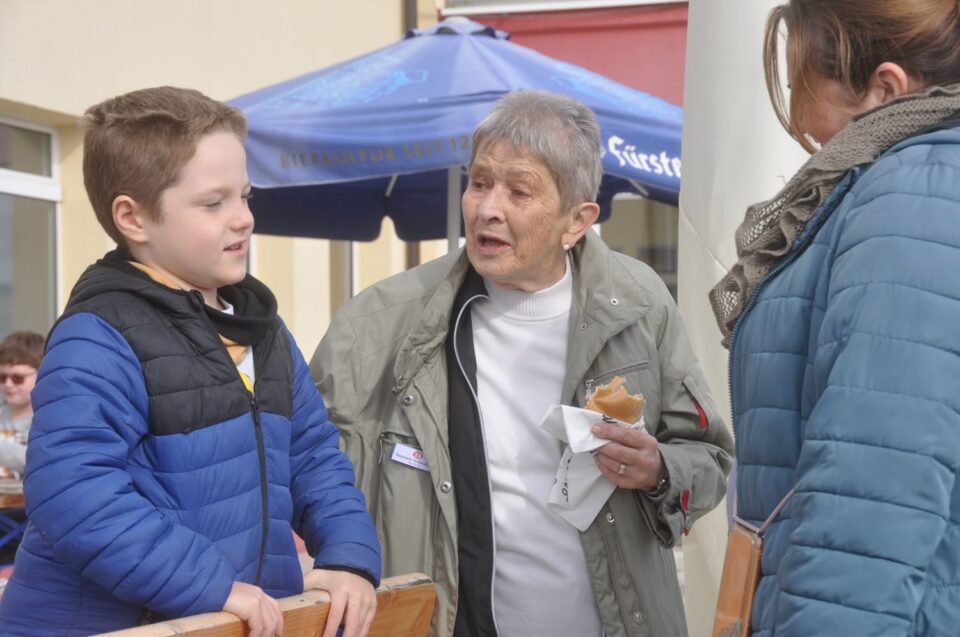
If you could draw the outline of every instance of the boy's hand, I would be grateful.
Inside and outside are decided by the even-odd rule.
[[[315,569],[304,575],[304,590],[319,589],[327,591],[330,595],[330,609],[322,637],[335,637],[339,626],[342,622],[345,627],[342,637],[366,637],[374,618],[377,603],[375,589],[365,578],[343,571]]]
[[[266,594],[263,590],[256,586],[240,582],[234,582],[225,604],[223,610],[237,616],[247,624],[249,637],[283,637],[283,618],[278,601]]]

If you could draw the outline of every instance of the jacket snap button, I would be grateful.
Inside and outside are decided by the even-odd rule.
[[[410,406],[414,404],[416,399],[414,395],[410,394],[405,394],[402,399],[403,406]]]
[[[440,489],[442,493],[447,493],[451,490],[452,484],[448,481],[443,481],[440,485]]]
[[[615,523],[615,518],[612,512],[608,512],[605,517],[606,521],[611,525]]]
[[[584,331],[588,328],[587,323],[583,322],[585,323],[580,323],[579,327],[580,331]]]
[[[633,617],[634,621],[638,623],[642,623],[643,617],[642,613],[639,611],[637,611],[633,613]]]
[[[619,305],[619,300],[616,298],[611,298],[610,301],[611,305],[615,306]]]

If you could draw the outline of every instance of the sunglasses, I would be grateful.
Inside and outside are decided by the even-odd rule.
[[[30,377],[36,374],[36,372],[32,372],[27,374],[8,374],[0,373],[0,385],[4,385],[8,379],[15,385],[22,385],[28,377]]]

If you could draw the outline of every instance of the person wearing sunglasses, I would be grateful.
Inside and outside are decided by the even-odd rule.
[[[35,384],[38,368],[43,355],[45,338],[41,335],[30,331],[19,331],[9,334],[0,344],[0,388],[2,392],[0,399],[0,477],[19,477],[25,466],[27,438],[33,415],[31,392]]]

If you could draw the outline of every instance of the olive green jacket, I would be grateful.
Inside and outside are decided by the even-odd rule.
[[[641,390],[646,399],[645,419],[656,436],[671,479],[667,492],[655,500],[634,491],[616,489],[591,526],[581,536],[595,595],[607,637],[669,637],[687,634],[672,548],[697,517],[713,508],[724,496],[732,449],[732,436],[718,414],[674,303],[662,281],[646,264],[611,251],[592,231],[571,250],[574,276],[567,369],[562,396],[566,404],[583,405],[586,387],[623,374],[632,391]],[[334,422],[340,427],[344,447],[356,466],[359,487],[365,492],[382,543],[385,577],[415,571],[427,573],[437,583],[438,601],[431,632],[436,637],[450,637],[456,613],[458,582],[457,518],[447,433],[448,395],[445,347],[452,304],[470,263],[462,250],[386,280],[362,292],[339,311],[311,361],[311,369]],[[430,471],[421,471],[391,460],[392,451],[399,442],[423,450]]]

